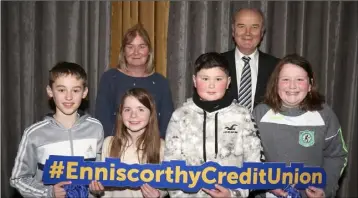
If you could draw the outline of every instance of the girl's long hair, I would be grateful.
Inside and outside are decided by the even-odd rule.
[[[131,96],[135,98],[146,107],[150,110],[150,116],[148,124],[143,134],[138,137],[136,144],[138,160],[141,163],[149,163],[156,164],[160,163],[160,146],[161,146],[159,129],[158,125],[156,107],[153,98],[145,89],[139,88],[134,88],[127,91],[122,98],[120,106],[117,115],[116,127],[116,131],[115,135],[112,139],[109,153],[111,157],[115,157],[120,158],[124,153],[128,147],[131,139],[130,135],[127,131],[126,127],[123,123],[122,114],[124,102],[126,98]]]

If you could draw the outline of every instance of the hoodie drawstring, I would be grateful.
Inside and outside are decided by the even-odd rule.
[[[218,150],[218,113],[216,113],[215,116],[215,159],[217,158]]]
[[[204,110],[204,114],[203,129],[203,157],[205,163],[206,161],[206,113]]]
[[[204,112],[204,116],[203,127],[203,157],[205,163],[207,161],[206,156],[206,119],[207,115],[205,110]],[[217,158],[218,150],[218,113],[216,113],[215,116],[215,158]]]

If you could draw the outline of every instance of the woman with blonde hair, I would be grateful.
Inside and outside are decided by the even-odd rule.
[[[120,102],[119,98],[121,98],[126,91],[132,88],[142,88],[147,90],[154,98],[157,111],[157,116],[161,138],[164,139],[167,126],[174,109],[170,90],[168,80],[160,74],[154,71],[154,54],[150,39],[148,34],[141,24],[138,24],[128,29],[123,38],[122,45],[120,48],[119,63],[116,68],[110,69],[103,74],[100,80],[99,88],[97,94],[95,116],[103,124],[105,137],[112,135],[115,129],[116,108],[117,110]]]

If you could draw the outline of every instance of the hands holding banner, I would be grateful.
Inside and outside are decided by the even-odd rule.
[[[195,192],[201,189],[213,196],[221,196],[228,195],[228,192],[221,187],[229,189],[272,189],[283,188],[290,184],[295,184],[297,189],[304,189],[310,186],[322,188],[325,186],[326,175],[323,168],[315,167],[304,167],[302,163],[295,163],[288,167],[283,163],[244,163],[243,167],[225,166],[221,166],[214,162],[208,162],[200,166],[186,166],[185,161],[177,161],[173,160],[169,162],[164,161],[162,164],[128,164],[122,163],[116,158],[106,158],[106,162],[88,162],[83,161],[83,157],[63,156],[50,156],[45,165],[43,179],[44,184],[54,184],[64,181],[72,181],[72,184],[90,184],[90,189],[97,191],[103,191],[103,186],[132,187],[140,187],[143,192],[149,196],[157,195],[157,191],[152,188],[180,189],[187,192]],[[316,195],[320,194],[312,187],[310,193]]]

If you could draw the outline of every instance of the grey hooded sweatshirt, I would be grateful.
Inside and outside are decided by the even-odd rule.
[[[264,160],[261,143],[255,124],[248,109],[238,105],[236,101],[232,101],[231,105],[216,111],[210,112],[206,112],[195,104],[191,98],[174,112],[168,125],[164,155],[164,161],[177,160],[185,160],[187,165],[192,166],[200,165],[208,161],[216,162],[223,166],[235,166],[242,167],[244,162],[260,162]],[[196,193],[188,193],[178,190],[171,190],[169,193],[171,197],[211,197],[201,190]],[[232,197],[234,191],[238,191],[242,197],[247,197],[249,193],[248,189],[231,190]]]
[[[50,155],[75,156],[83,156],[85,160],[96,160],[97,154],[101,153],[101,149],[103,141],[103,129],[102,125],[98,120],[93,118],[88,115],[82,115],[70,129],[66,129],[51,116],[46,116],[43,121],[38,122],[25,129],[22,139],[20,143],[11,176],[10,181],[11,186],[15,188],[25,197],[53,197],[53,185],[44,185],[42,182],[43,168],[46,161]]]

